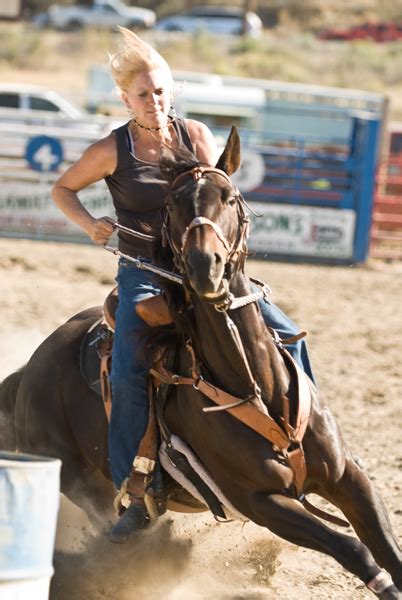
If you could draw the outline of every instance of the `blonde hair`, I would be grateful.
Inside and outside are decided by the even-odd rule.
[[[113,54],[109,56],[109,62],[112,76],[120,91],[127,91],[134,78],[140,73],[144,71],[150,71],[159,68],[164,69],[169,75],[172,80],[172,88],[173,86],[173,79],[169,65],[161,55],[148,44],[143,41],[133,32],[123,27],[118,28],[123,37],[118,50]]]

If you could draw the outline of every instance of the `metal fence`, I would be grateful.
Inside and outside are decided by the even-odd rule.
[[[402,259],[402,157],[392,157],[382,162],[378,171],[376,192],[373,213],[373,219],[371,233],[371,238],[370,255],[374,257],[389,259]]]
[[[383,116],[370,113],[345,110],[341,115],[338,110],[339,136],[325,134],[317,135],[309,133],[294,135],[288,132],[240,130],[243,160],[241,168],[234,178],[246,199],[261,216],[253,218],[250,248],[262,256],[290,260],[308,260],[339,263],[356,263],[366,260],[369,246],[375,171]],[[65,218],[54,205],[50,197],[51,186],[61,172],[79,157],[87,146],[100,136],[92,132],[72,128],[0,121],[0,235],[6,236],[65,241],[89,241],[83,232]],[[93,216],[113,215],[114,211],[106,185],[102,181],[83,191],[80,197]],[[217,139],[223,143],[229,131],[214,129]],[[297,107],[297,115],[303,119],[302,108]],[[332,110],[330,106],[325,113],[326,120]]]

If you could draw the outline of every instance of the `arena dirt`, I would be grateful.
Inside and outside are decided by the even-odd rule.
[[[170,514],[161,520],[157,527],[128,548],[110,545],[104,536],[95,536],[82,513],[62,498],[51,600],[213,600],[292,600],[296,598],[326,600],[358,600],[371,597],[356,578],[346,572],[330,558],[291,545],[250,523],[217,524],[209,513],[187,516]],[[401,490],[402,486],[402,381],[401,372],[402,338],[401,298],[402,264],[371,262],[363,267],[335,267],[249,261],[248,271],[271,284],[274,299],[308,334],[310,353],[321,392],[338,418],[344,433],[354,451],[364,459],[367,470],[384,497],[396,533],[402,538]],[[0,267],[2,334],[0,338],[0,379],[22,364],[42,340],[67,318],[86,307],[100,304],[113,283],[116,260],[100,248],[25,241],[0,240]]]

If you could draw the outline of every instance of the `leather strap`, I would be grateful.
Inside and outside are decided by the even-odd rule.
[[[110,367],[111,351],[108,351],[100,355],[100,378],[101,392],[105,410],[108,421],[109,423],[111,417],[112,399],[110,382],[109,375],[110,371]]]
[[[226,409],[229,413],[269,441],[274,444],[279,451],[287,450],[291,443],[289,437],[270,415],[265,415],[252,404],[241,404],[241,405]],[[191,385],[215,403],[221,406],[230,405],[238,402],[238,398],[212,384],[207,382],[201,377],[197,378],[193,377],[185,377],[178,375],[172,373],[160,365],[156,368],[151,368],[150,371],[155,378],[165,383],[176,385]]]
[[[157,422],[155,416],[153,396],[149,388],[149,412],[147,428],[139,446],[136,457],[134,458],[133,465],[127,485],[127,490],[131,497],[143,499],[147,488],[152,479],[157,457],[159,440],[158,439],[158,431]]]
[[[346,527],[350,526],[349,522],[335,515],[326,512],[311,504],[307,499],[305,495],[302,495],[299,500],[307,510],[313,514],[313,515],[318,517],[329,522],[331,522],[339,526]]]

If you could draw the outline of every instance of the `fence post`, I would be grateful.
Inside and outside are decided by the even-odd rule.
[[[377,161],[380,130],[381,121],[367,115],[364,120],[358,119],[358,128],[365,128],[357,138],[357,171],[358,175],[357,196],[356,208],[357,208],[354,248],[354,262],[359,263],[363,262],[367,259],[369,250],[374,196],[376,165]]]

